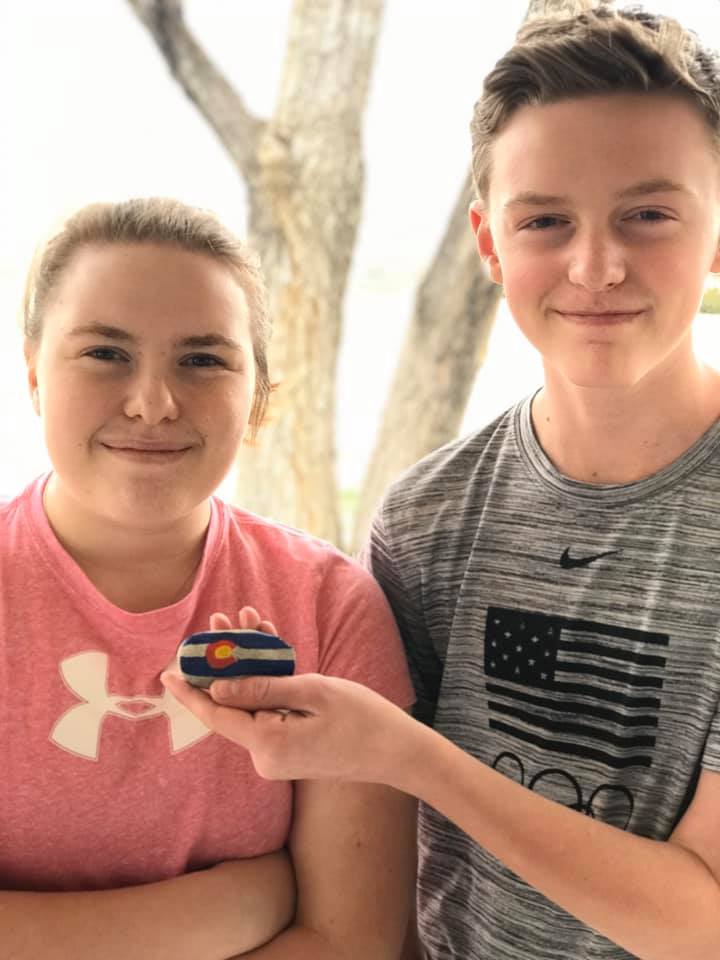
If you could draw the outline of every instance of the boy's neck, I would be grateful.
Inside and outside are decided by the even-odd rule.
[[[720,373],[698,363],[695,376],[683,378],[682,384],[670,377],[667,382],[643,383],[624,389],[578,387],[561,380],[546,370],[546,385],[533,400],[532,421],[539,443],[558,471],[569,478],[592,484],[630,483],[648,477],[672,463],[690,448],[720,416]]]

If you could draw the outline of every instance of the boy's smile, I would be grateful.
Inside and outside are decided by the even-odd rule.
[[[487,210],[474,209],[471,214],[479,249],[495,282],[503,282],[508,303],[518,325],[543,356],[548,384],[559,379],[569,386],[626,387],[655,382],[679,386],[696,371],[690,333],[708,271],[720,269],[720,165],[702,116],[687,100],[672,95],[616,94],[578,98],[548,105],[520,107],[494,142]]]

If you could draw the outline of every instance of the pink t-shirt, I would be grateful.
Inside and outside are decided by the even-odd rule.
[[[191,593],[172,606],[144,613],[126,613],[101,595],[56,540],[42,508],[43,477],[0,510],[0,888],[35,890],[103,889],[164,879],[225,860],[255,856],[281,848],[286,843],[292,815],[292,784],[261,780],[244,749],[209,732],[160,685],[159,676],[186,635],[208,627],[209,614],[218,610],[233,616],[243,605],[253,605],[296,650],[296,672],[320,672],[358,680],[405,707],[413,698],[398,633],[381,590],[364,570],[327,543],[214,500],[202,562]]]

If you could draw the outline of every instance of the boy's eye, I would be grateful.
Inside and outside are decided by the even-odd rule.
[[[637,220],[641,222],[662,222],[669,219],[668,215],[659,210],[653,209],[647,209],[645,210],[637,211],[631,215],[631,219]]]
[[[111,347],[95,347],[83,353],[83,356],[87,356],[100,361],[109,362],[117,361],[127,362],[127,356],[116,349]]]
[[[558,217],[551,215],[545,215],[533,219],[523,225],[523,229],[534,231],[539,231],[548,229],[555,226],[564,224],[566,221],[562,220]]]
[[[209,367],[225,366],[224,360],[216,356],[208,354],[194,354],[184,358],[181,362],[182,366],[202,368]]]

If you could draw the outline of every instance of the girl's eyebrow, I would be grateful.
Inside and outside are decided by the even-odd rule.
[[[209,333],[202,335],[195,335],[184,338],[176,342],[178,346],[191,347],[203,347],[224,346],[230,349],[241,351],[243,347],[235,340],[220,333]]]
[[[127,331],[120,328],[109,325],[98,323],[87,323],[71,328],[69,335],[74,337],[92,335],[104,337],[104,338],[127,342],[132,341],[137,341],[135,337]]]
[[[74,337],[92,335],[123,342],[132,343],[137,343],[139,339],[126,330],[110,325],[98,323],[89,323],[74,327],[69,331],[69,335]],[[210,332],[205,334],[194,335],[175,341],[174,346],[191,347],[208,347],[221,346],[238,351],[242,351],[241,343],[223,334]]]

